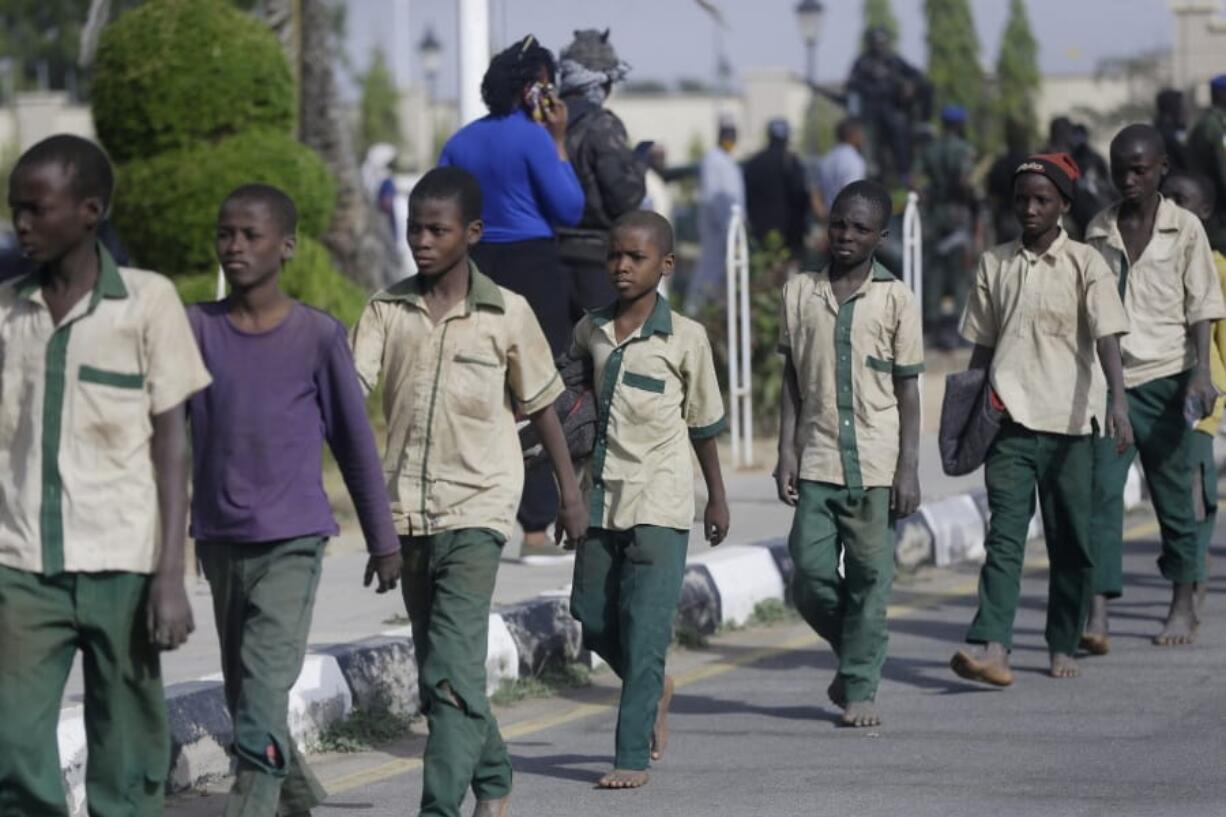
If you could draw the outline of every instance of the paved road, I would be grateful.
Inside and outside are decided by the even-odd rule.
[[[1223,817],[1226,807],[1226,580],[1214,581],[1198,645],[1167,651],[1148,644],[1165,611],[1168,589],[1155,573],[1155,526],[1133,519],[1126,559],[1127,596],[1116,605],[1113,654],[1083,662],[1084,677],[1071,682],[1048,679],[1042,633],[1046,571],[1040,548],[1033,550],[1017,624],[1015,687],[1001,691],[978,688],[953,676],[946,665],[973,613],[974,571],[931,571],[900,583],[891,612],[891,652],[879,698],[887,723],[875,731],[838,729],[823,693],[833,668],[830,652],[800,623],[723,634],[705,650],[676,652],[669,661],[679,680],[670,749],[646,788],[635,792],[599,792],[591,785],[611,761],[615,715],[612,679],[598,674],[594,686],[551,699],[526,702],[499,712],[514,759],[517,780],[511,813],[536,817],[621,814],[699,816],[977,817],[997,814],[1013,817]],[[413,815],[420,791],[420,733],[378,752],[320,758],[316,768],[334,794],[317,817]],[[218,795],[177,798],[168,814],[183,817],[221,813]],[[1226,548],[1218,547],[1218,564],[1226,564]]]

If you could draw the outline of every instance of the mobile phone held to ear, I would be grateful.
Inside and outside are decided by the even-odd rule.
[[[535,82],[527,91],[525,97],[525,103],[534,121],[539,123],[544,121],[547,113],[553,108],[553,102],[554,86],[550,83]]]

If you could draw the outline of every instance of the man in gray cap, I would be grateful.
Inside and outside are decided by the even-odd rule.
[[[620,60],[608,40],[610,31],[575,30],[575,40],[562,51],[559,67],[560,94],[570,112],[566,140],[570,160],[586,196],[582,220],[573,228],[557,228],[560,258],[572,278],[572,319],[577,321],[586,310],[602,307],[617,299],[605,267],[607,235],[612,223],[624,214],[640,207],[645,195],[646,157],[637,157],[629,145],[626,129],[618,117],[602,106],[614,84],[625,78],[630,67]]]
[[[804,243],[810,200],[805,170],[799,158],[788,149],[790,134],[790,124],[780,117],[769,121],[767,132],[767,146],[744,164],[745,194],[748,226],[751,237],[760,246],[765,246],[773,232],[788,251],[792,261],[803,262],[805,250]]]

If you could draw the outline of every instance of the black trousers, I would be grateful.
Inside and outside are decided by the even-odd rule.
[[[524,297],[532,308],[543,330],[555,358],[570,346],[573,324],[570,315],[571,280],[560,264],[556,241],[550,238],[503,243],[480,243],[469,253],[479,269],[499,285]],[[518,520],[526,532],[542,531],[557,518],[558,506],[558,492],[550,461],[546,459],[539,464],[526,470],[523,496],[518,513]]]
[[[565,236],[559,240],[559,250],[561,263],[570,280],[570,316],[572,323],[577,323],[587,311],[605,307],[616,300],[617,294],[610,279],[607,264],[607,237],[583,236]]]

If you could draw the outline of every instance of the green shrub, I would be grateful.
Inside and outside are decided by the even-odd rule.
[[[184,305],[215,300],[217,287],[217,272],[207,273],[208,272],[174,276],[172,280]]]
[[[90,95],[97,134],[116,162],[122,163],[188,147],[202,141],[215,141],[254,127],[266,127],[290,135],[296,117],[296,96],[292,73],[275,35],[259,21],[219,0],[152,0],[124,14],[102,32]]]
[[[317,241],[300,236],[296,256],[286,267],[281,277],[282,285],[286,292],[299,301],[327,312],[347,326],[353,326],[367,301],[367,294],[362,288],[345,277],[333,263],[327,249]]]
[[[252,130],[214,144],[205,144],[119,165],[114,217],[116,229],[141,266],[176,275],[209,271],[217,266],[213,247],[218,206],[229,192],[243,183],[263,182],[282,188],[293,198],[300,212],[299,230],[301,235],[318,236],[326,230],[333,208],[336,188],[326,167],[313,151],[284,134],[267,130]]]
[[[366,293],[358,286],[343,276],[333,264],[327,250],[315,240],[300,236],[296,256],[286,267],[281,276],[281,287],[290,295],[303,303],[327,312],[349,327],[356,321],[367,299]],[[215,300],[217,282],[216,261],[213,271],[174,276],[174,282],[184,304]]]

